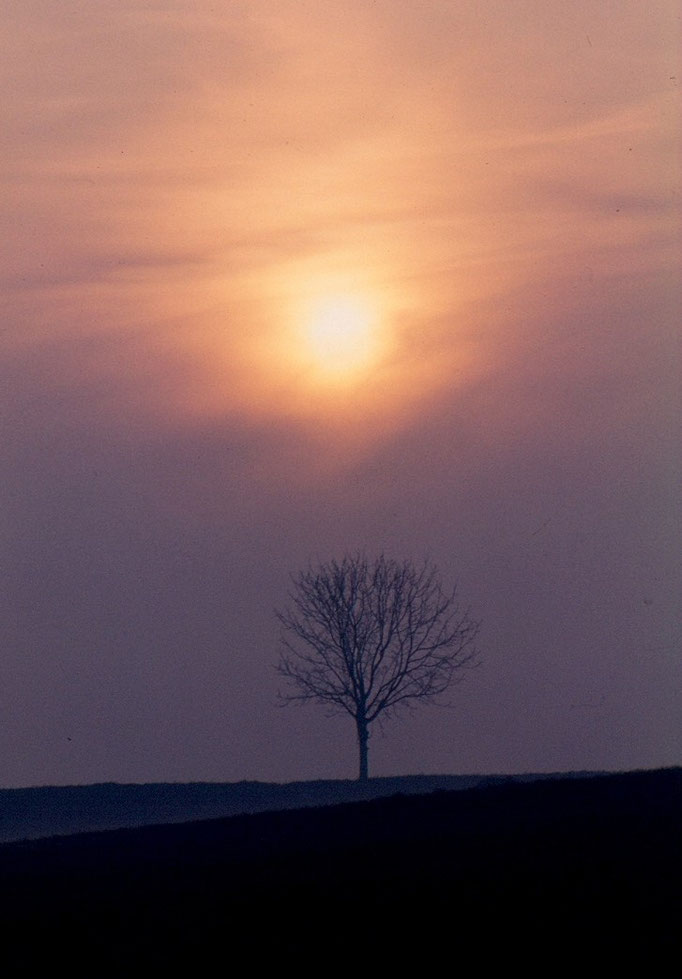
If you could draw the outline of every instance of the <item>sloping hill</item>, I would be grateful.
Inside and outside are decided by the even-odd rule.
[[[578,779],[509,783],[461,791],[396,797],[323,808],[255,814],[188,824],[150,827],[0,846],[1,907],[5,933],[3,960],[18,974],[34,974],[39,964],[68,962],[70,975],[196,974],[288,966],[327,972],[331,963],[352,972],[378,967],[441,968],[444,952],[453,966],[473,951],[479,964],[508,964],[521,943],[526,959],[546,957],[547,972],[571,956],[588,957],[592,966],[646,957],[650,970],[659,956],[679,950],[680,872],[680,769]]]
[[[82,786],[52,786],[17,789],[0,789],[0,842],[165,823],[175,823],[271,810],[291,809],[372,799],[397,794],[429,793],[438,790],[457,790],[509,780],[510,776],[453,775],[449,776],[413,776],[372,779],[365,783],[355,781],[333,780],[281,784],[247,781],[236,783],[168,783],[134,784],[106,783]],[[513,777],[525,780],[558,776],[529,774]]]

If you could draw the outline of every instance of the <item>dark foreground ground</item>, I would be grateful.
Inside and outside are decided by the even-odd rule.
[[[7,975],[44,975],[65,965],[69,976],[229,975],[275,968],[284,972],[365,974],[396,969],[481,972],[513,965],[552,975],[571,962],[589,974],[598,968],[644,965],[650,974],[680,950],[680,830],[682,769],[495,785],[460,791],[393,797],[321,808],[253,814],[200,822],[122,830],[7,844],[0,847],[0,914],[3,964]]]

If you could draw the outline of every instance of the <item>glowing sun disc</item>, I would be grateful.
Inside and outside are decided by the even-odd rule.
[[[309,313],[306,331],[307,342],[311,357],[318,369],[328,374],[337,375],[348,374],[368,366],[376,355],[377,343],[375,316],[369,305],[356,298],[342,295],[324,298],[314,304]]]

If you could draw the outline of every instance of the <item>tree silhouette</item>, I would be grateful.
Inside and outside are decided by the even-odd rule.
[[[458,680],[458,671],[474,662],[477,656],[475,642],[480,625],[456,602],[456,588],[449,592],[443,590],[437,568],[425,562],[423,566],[393,560],[381,555],[372,562],[360,553],[308,568],[292,578],[289,607],[276,612],[281,628],[278,673],[288,681],[289,689],[280,695],[283,703],[317,701],[349,714],[355,722],[359,755],[359,780],[368,779],[368,747],[371,724],[379,718],[386,719],[417,702],[433,702]]]

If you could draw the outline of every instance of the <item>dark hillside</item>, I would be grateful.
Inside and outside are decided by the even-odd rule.
[[[365,965],[433,967],[443,950],[459,962],[465,949],[480,961],[504,963],[521,942],[527,956],[589,956],[592,962],[648,956],[648,961],[677,948],[680,904],[680,769],[574,779],[501,784],[466,791],[395,797],[332,807],[250,815],[190,824],[152,827],[0,846],[5,957],[17,975],[47,957],[51,965],[68,960],[71,975],[88,974],[87,964],[133,976],[171,965],[203,975],[217,956],[223,972],[242,954],[263,965],[314,961],[355,971],[359,955]]]
[[[486,775],[428,775],[373,778],[364,783],[353,780],[324,780],[281,784],[250,781],[234,783],[161,783],[139,784],[104,783],[81,786],[50,786],[0,790],[0,842],[165,823],[185,822],[247,813],[360,801],[390,795],[464,789],[513,779],[528,780],[557,777],[577,777],[572,774],[531,774],[512,776]]]

